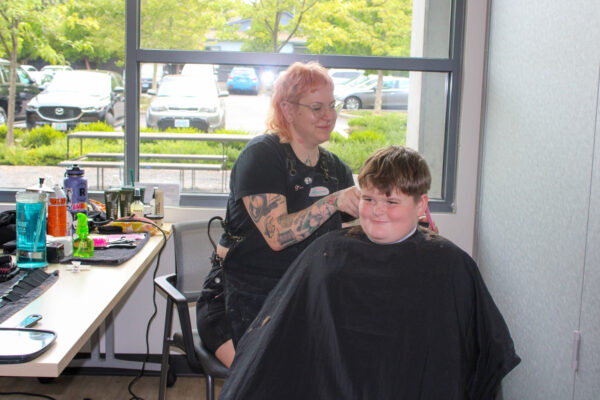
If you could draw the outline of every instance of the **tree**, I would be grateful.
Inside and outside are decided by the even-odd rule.
[[[36,52],[42,57],[51,60],[61,58],[48,44],[44,36],[40,35],[45,20],[43,12],[47,4],[42,0],[0,0],[0,42],[2,49],[8,56],[10,63],[9,88],[9,100],[7,114],[7,125],[6,146],[14,146],[15,97],[19,48],[23,40],[29,40],[35,44]]]
[[[309,51],[316,53],[374,56],[409,56],[410,50],[412,10],[412,0],[330,0],[321,2],[317,6],[315,12],[320,18],[305,26],[304,30]],[[378,80],[374,113],[381,113],[382,99],[383,71],[378,71]]]
[[[231,12],[230,2],[227,0],[223,1],[205,0],[147,0],[142,3],[141,14],[141,47],[152,49],[204,50],[205,36],[211,29],[222,29]]]
[[[114,58],[124,63],[124,41],[125,33],[124,24],[125,18],[124,1],[114,0],[63,0],[53,5],[48,11],[53,34],[51,42],[52,46],[63,54],[72,63],[82,61],[88,70],[92,68],[91,63],[98,65]]]
[[[251,19],[251,26],[242,39],[246,42],[242,49],[248,51],[269,51],[278,54],[291,39],[302,33],[301,28],[309,17],[310,11],[320,0],[253,0],[248,2],[239,2],[239,8],[240,16],[244,19]]]

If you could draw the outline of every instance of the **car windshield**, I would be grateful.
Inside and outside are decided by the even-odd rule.
[[[215,86],[213,82],[200,79],[168,79],[162,81],[158,91],[157,96],[162,97],[208,97],[217,95]]]
[[[111,86],[111,77],[107,74],[88,72],[61,72],[56,74],[46,89],[47,92],[75,92],[99,97],[109,95]]]

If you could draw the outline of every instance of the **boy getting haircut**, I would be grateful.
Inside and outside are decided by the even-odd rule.
[[[433,400],[493,400],[503,378],[520,362],[507,326],[485,285],[474,260],[449,240],[417,225],[419,214],[427,205],[427,193],[431,179],[426,162],[416,151],[399,146],[390,146],[375,152],[364,164],[359,176],[361,195],[359,209],[361,226],[329,233],[314,241],[295,261],[276,287],[270,293],[261,311],[239,343],[231,372],[220,395],[220,400],[319,399],[368,400],[424,399]]]

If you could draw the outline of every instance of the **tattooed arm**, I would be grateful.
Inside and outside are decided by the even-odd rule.
[[[275,251],[279,251],[308,237],[313,233],[338,210],[348,213],[354,216],[358,216],[358,208],[359,190],[355,186],[333,193],[321,199],[305,209],[292,214],[288,214],[286,196],[270,193],[246,196],[242,199],[247,211],[269,246]]]

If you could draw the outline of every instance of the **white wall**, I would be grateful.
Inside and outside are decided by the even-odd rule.
[[[600,2],[587,0],[551,1],[491,0],[485,118],[483,136],[480,198],[476,231],[476,257],[488,285],[505,317],[523,361],[506,379],[503,390],[505,399],[573,399],[573,382],[582,372],[599,379],[598,354],[589,353],[590,344],[598,341],[598,331],[582,331],[581,353],[587,359],[596,358],[576,375],[572,367],[573,333],[587,317],[598,321],[599,309],[589,308],[588,314],[580,314],[584,272],[598,271],[598,260],[592,261],[588,237],[598,237],[598,219],[588,219],[592,189],[600,184],[597,173],[592,175],[594,160],[594,142],[597,138],[598,98],[598,79],[600,56]],[[598,392],[592,397],[589,391],[581,399],[598,398]],[[590,282],[590,288],[598,287],[597,283]]]

